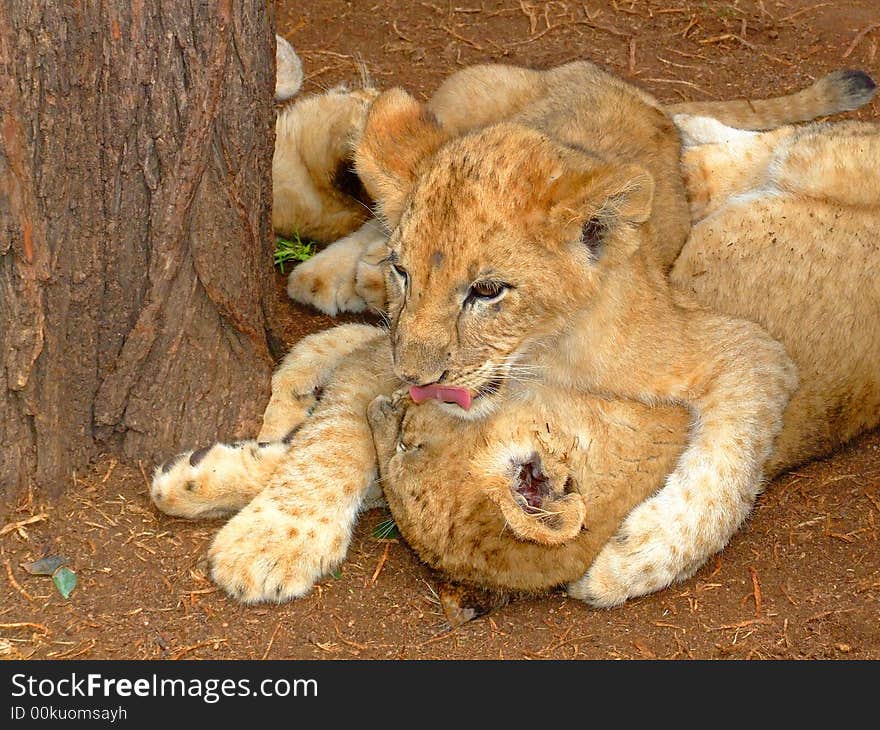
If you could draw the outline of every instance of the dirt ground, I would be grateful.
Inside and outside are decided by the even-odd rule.
[[[72,476],[76,485],[59,503],[48,505],[32,499],[0,509],[0,657],[81,658],[837,658],[880,659],[880,432],[873,432],[827,461],[809,465],[772,483],[748,523],[725,552],[686,583],[611,611],[595,611],[560,594],[517,601],[449,632],[436,599],[440,582],[402,542],[377,540],[371,530],[387,516],[378,510],[365,514],[340,577],[327,577],[309,597],[283,606],[242,607],[218,592],[205,575],[204,555],[217,523],[188,523],[156,513],[146,497],[151,464],[123,464],[107,455],[85,473]],[[424,96],[446,75],[463,65],[490,60],[545,66],[585,57],[629,78],[666,100],[773,95],[800,87],[839,67],[862,68],[880,76],[877,0],[718,2],[675,0],[540,3],[519,1],[345,2],[338,0],[298,0],[277,5],[278,30],[293,43],[306,65],[306,92],[355,78],[358,59],[365,62],[379,86],[400,84]],[[29,577],[20,564],[47,554],[67,555],[80,581],[69,601],[61,599],[48,578]],[[331,321],[290,305],[290,341]],[[861,116],[878,119],[877,102]],[[20,531],[3,525],[30,520]]]

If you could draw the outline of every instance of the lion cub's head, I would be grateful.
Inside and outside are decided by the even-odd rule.
[[[357,171],[392,233],[385,267],[395,371],[409,385],[415,400],[432,397],[452,403],[447,409],[460,416],[479,417],[491,411],[497,395],[509,381],[532,379],[540,374],[529,364],[537,351],[565,329],[575,312],[595,305],[605,274],[629,261],[646,234],[654,187],[652,177],[639,166],[613,164],[584,150],[564,146],[525,126],[507,122],[451,139],[424,108],[403,91],[395,89],[381,95],[371,106],[355,156]]]

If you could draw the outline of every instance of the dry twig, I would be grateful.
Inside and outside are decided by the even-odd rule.
[[[384,566],[388,558],[389,554],[390,543],[386,543],[384,551],[373,573],[369,583],[370,585],[374,585]]]
[[[12,532],[17,532],[22,539],[27,539],[27,533],[22,530],[22,527],[46,520],[49,516],[45,513],[39,513],[39,514],[17,521],[8,524],[1,528],[0,529],[0,537]]]
[[[844,59],[850,56],[863,38],[875,29],[880,28],[880,21],[867,26],[856,34],[852,41],[845,51],[842,56]]]
[[[185,655],[197,649],[207,646],[215,646],[221,643],[227,643],[227,639],[223,638],[219,638],[201,642],[196,644],[184,647],[176,652],[171,658],[172,662],[180,659]]]
[[[762,615],[762,594],[760,585],[756,570],[750,566],[749,571],[751,575],[753,586],[753,593],[755,605],[755,617],[758,618]]]
[[[260,660],[266,660],[273,645],[276,637],[281,627],[282,623],[283,622],[279,621],[276,626],[272,634],[265,650]]]
[[[34,602],[35,599],[18,583],[13,574],[10,560],[7,560],[5,565],[8,578],[13,588],[26,598],[29,602]]]

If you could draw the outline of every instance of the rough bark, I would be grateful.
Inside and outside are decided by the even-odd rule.
[[[163,0],[44,2],[40,0],[0,0],[0,499],[31,484],[55,494],[70,481],[71,471],[101,450],[121,445],[128,457],[152,460],[216,437],[255,433],[267,397],[271,365],[268,331],[273,294],[270,227],[274,54],[271,8],[264,0]]]

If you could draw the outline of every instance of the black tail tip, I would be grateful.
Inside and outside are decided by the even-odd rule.
[[[867,73],[861,70],[847,70],[843,72],[843,77],[850,89],[854,92],[871,93],[876,89],[876,83]]]
[[[856,108],[870,101],[876,91],[877,86],[875,82],[866,72],[859,70],[846,70],[835,73],[836,80],[840,85],[845,104],[850,108]]]

